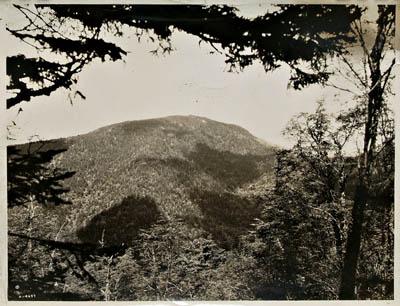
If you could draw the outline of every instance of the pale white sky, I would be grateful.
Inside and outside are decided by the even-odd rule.
[[[76,99],[72,106],[69,101],[65,90],[59,90],[48,97],[39,97],[23,103],[7,111],[7,121],[15,120],[17,127],[11,132],[18,142],[24,142],[32,136],[37,135],[42,139],[60,138],[85,133],[100,127],[118,122],[174,115],[197,115],[224,122],[240,125],[256,136],[276,145],[287,145],[289,141],[280,134],[289,119],[300,112],[311,112],[315,109],[316,101],[323,98],[327,100],[331,110],[338,110],[343,102],[347,101],[350,97],[330,88],[322,88],[317,85],[298,91],[287,89],[289,71],[285,66],[271,73],[266,74],[261,64],[257,63],[240,73],[229,73],[224,62],[225,57],[215,53],[210,55],[211,47],[203,43],[199,46],[199,39],[185,33],[175,31],[171,40],[175,51],[164,56],[156,56],[148,52],[154,49],[155,45],[143,38],[139,44],[134,35],[116,40],[123,49],[130,52],[123,62],[94,62],[87,66],[81,74],[76,88],[85,94],[86,100]],[[14,38],[10,37],[8,46],[10,54],[16,54],[16,50],[28,50]],[[255,8],[246,8],[246,14],[254,14]],[[260,12],[265,13],[266,7],[260,7]],[[16,115],[21,105],[23,112]]]

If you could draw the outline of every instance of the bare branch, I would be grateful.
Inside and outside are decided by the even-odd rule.
[[[358,94],[353,91],[349,89],[338,86],[332,83],[327,83],[326,86],[329,86],[342,91],[350,93],[357,96]]]
[[[364,87],[368,87],[368,84],[366,84],[358,72],[354,69],[354,65],[351,63],[349,61],[343,54],[340,54],[340,56],[343,61],[347,66],[353,74],[360,82],[363,86]]]

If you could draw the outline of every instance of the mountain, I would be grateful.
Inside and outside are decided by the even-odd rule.
[[[129,244],[141,229],[145,229],[161,219],[181,219],[191,226],[200,227],[210,234],[221,246],[229,248],[235,245],[240,234],[247,229],[260,212],[260,206],[254,199],[258,184],[263,186],[271,180],[274,161],[274,147],[264,143],[239,126],[227,124],[196,116],[173,116],[163,118],[126,122],[110,125],[86,134],[59,140],[16,146],[17,150],[63,150],[47,165],[51,169],[62,169],[76,174],[64,180],[64,187],[71,190],[62,196],[69,204],[53,205],[49,203],[38,206],[31,227],[30,234],[37,237],[62,241],[110,245]],[[9,231],[23,233],[27,223],[20,217],[28,212],[26,207],[20,206],[9,209]]]

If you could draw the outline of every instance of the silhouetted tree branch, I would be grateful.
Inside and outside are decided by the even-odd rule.
[[[104,41],[101,36],[107,32],[120,37],[124,26],[135,28],[138,39],[146,32],[152,41],[159,40],[159,46],[153,53],[172,51],[170,39],[173,31],[182,31],[196,36],[227,57],[225,62],[230,66],[230,70],[243,69],[257,61],[261,62],[267,72],[287,63],[293,72],[289,82],[297,90],[311,84],[326,82],[330,74],[326,57],[346,53],[346,46],[355,41],[353,35],[349,35],[352,22],[360,18],[363,10],[355,6],[287,5],[277,6],[275,11],[253,19],[241,17],[234,7],[223,5],[219,6],[185,5],[37,5],[34,11],[22,6],[14,5],[27,19],[27,25],[20,29],[7,29],[9,33],[34,47],[41,53],[38,58],[27,58],[22,55],[8,57],[7,72],[11,79],[8,89],[14,91],[15,95],[7,100],[7,107],[9,108],[23,101],[29,101],[32,97],[50,94],[58,88],[70,89],[75,82],[77,74],[90,62],[96,59],[116,61],[122,59],[126,52],[113,43]],[[46,52],[61,54],[66,61],[62,63],[48,59]],[[33,88],[32,83],[40,86],[38,90]]]
[[[63,194],[70,190],[67,188],[63,187],[63,181],[68,178],[72,177],[75,173],[74,171],[66,171],[62,169],[55,168],[51,169],[48,164],[54,157],[62,152],[66,151],[66,149],[52,149],[46,150],[43,146],[36,147],[32,152],[29,144],[24,148],[20,148],[13,146],[8,148],[8,207],[23,205],[33,200],[41,204],[70,204],[71,202],[62,198]]]

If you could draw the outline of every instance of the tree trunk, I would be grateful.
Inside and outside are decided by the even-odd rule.
[[[349,233],[346,246],[346,251],[344,259],[339,297],[339,299],[355,299],[356,295],[355,291],[356,281],[356,273],[361,243],[362,229],[365,208],[367,201],[368,194],[367,189],[364,183],[359,182],[356,190],[353,208],[352,211],[352,222],[349,229]]]
[[[343,242],[341,230],[340,226],[337,219],[339,217],[334,212],[330,212],[335,218],[337,220],[332,220],[331,223],[332,227],[334,232],[335,240],[336,253],[339,258],[342,258],[343,252]]]
[[[387,6],[378,6],[377,30],[374,43],[371,50],[370,54],[364,53],[368,59],[368,65],[370,76],[370,84],[366,88],[368,91],[368,101],[365,126],[364,139],[364,145],[358,170],[358,182],[354,198],[354,202],[352,212],[352,221],[349,230],[346,247],[346,251],[343,263],[339,296],[340,299],[356,299],[356,274],[362,235],[362,228],[365,208],[367,204],[369,191],[369,186],[377,136],[378,130],[378,124],[381,113],[384,100],[384,95],[385,83],[381,69],[381,63],[383,56],[384,47],[394,21],[391,17],[393,13],[393,7]],[[389,69],[386,73],[391,73]],[[361,41],[365,40],[361,37]]]
[[[339,295],[339,299],[356,299],[356,294],[355,290],[356,284],[356,273],[361,243],[363,220],[364,222],[364,213],[368,198],[368,189],[370,180],[372,164],[374,156],[379,114],[382,104],[382,99],[381,86],[379,85],[380,77],[380,69],[377,73],[372,73],[372,84],[375,84],[369,95],[368,102],[367,118],[365,126],[364,143],[363,153],[360,158],[360,164],[358,168],[358,180],[354,196],[354,201],[352,211],[352,217],[347,237],[346,250],[343,262],[341,279]]]

